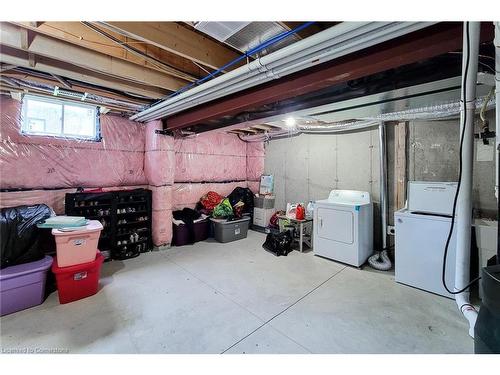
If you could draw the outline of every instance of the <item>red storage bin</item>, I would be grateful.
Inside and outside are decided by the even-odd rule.
[[[63,304],[71,302],[91,296],[97,293],[99,284],[100,272],[101,267],[105,257],[98,251],[95,261],[67,267],[59,267],[57,261],[57,257],[55,258],[52,267],[52,271],[55,275],[59,298],[59,302]]]

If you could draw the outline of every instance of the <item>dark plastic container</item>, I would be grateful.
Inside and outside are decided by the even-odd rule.
[[[98,251],[95,261],[67,267],[59,267],[57,263],[57,256],[54,260],[54,264],[52,266],[52,271],[56,277],[56,282],[58,291],[59,301],[62,304],[71,302],[91,296],[97,293],[99,284],[100,272],[101,267],[105,257]]]
[[[47,273],[52,263],[52,257],[46,255],[43,259],[36,261],[9,267],[0,270],[0,289],[1,293],[0,302],[0,315],[5,315],[29,308],[38,305],[44,301]]]
[[[211,218],[212,224],[213,222],[214,237],[217,241],[223,243],[230,242],[246,238],[251,218],[249,217],[245,217],[235,220],[231,220],[217,219]]]
[[[189,233],[187,225],[183,224],[177,225],[173,224],[173,233],[172,244],[175,246],[183,246],[189,244]],[[208,219],[198,222],[193,224],[194,232],[194,242],[205,241],[209,236],[210,225]]]
[[[494,265],[496,266],[484,267],[481,275],[482,301],[480,309],[474,329],[474,350],[476,354],[500,354],[500,265]]]

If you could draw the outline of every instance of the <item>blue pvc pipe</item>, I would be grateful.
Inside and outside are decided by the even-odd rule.
[[[265,41],[253,48],[247,51],[242,55],[229,62],[218,69],[201,78],[196,81],[189,84],[170,94],[164,98],[150,105],[150,107],[160,102],[165,99],[173,97],[189,89],[194,86],[198,85],[206,81],[211,78],[213,78],[218,74],[229,67],[254,54],[275,43],[284,39],[291,35],[296,33],[306,28],[315,23],[316,22],[306,22],[301,25],[291,30],[286,31],[279,34]]]

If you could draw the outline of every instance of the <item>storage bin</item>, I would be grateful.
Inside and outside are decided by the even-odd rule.
[[[44,300],[47,272],[52,263],[52,257],[46,256],[41,260],[27,263],[9,267],[0,270],[0,291],[1,295],[0,302],[0,316],[5,315],[41,304]]]
[[[66,267],[59,267],[57,256],[54,260],[52,267],[52,271],[55,275],[57,288],[58,290],[59,302],[63,304],[71,302],[91,296],[97,293],[99,284],[100,272],[101,267],[105,257],[97,250],[97,255],[92,262]]]
[[[271,218],[275,211],[274,207],[269,209],[255,207],[254,210],[253,220],[253,224],[257,226],[264,227],[264,228],[268,226]]]
[[[91,262],[95,260],[100,234],[103,227],[99,221],[95,220],[90,220],[88,224],[82,229],[72,231],[68,231],[59,229],[53,229],[52,232],[55,238],[56,243],[57,261],[59,267],[67,267],[79,264]]]
[[[173,233],[172,244],[175,246],[183,246],[189,244],[189,234],[187,226],[188,225],[182,224],[179,225],[173,224]],[[208,220],[203,220],[193,224],[194,232],[194,242],[205,241],[209,236],[210,224]]]
[[[217,241],[224,243],[239,240],[247,237],[248,227],[249,227],[250,217],[246,217],[236,220],[229,221],[222,219],[217,219],[211,218],[214,228],[214,236]]]
[[[269,209],[274,208],[275,202],[275,198],[273,195],[272,197],[266,196],[255,196],[254,199],[254,207],[259,208]]]

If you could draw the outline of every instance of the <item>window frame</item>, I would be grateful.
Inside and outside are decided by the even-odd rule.
[[[49,137],[63,139],[70,139],[93,142],[100,142],[102,139],[100,121],[100,110],[99,106],[85,103],[76,103],[76,102],[59,98],[51,98],[30,94],[24,94],[22,101],[22,111],[21,134],[28,136],[43,137]],[[60,105],[61,107],[61,133],[55,134],[40,132],[32,132],[28,130],[27,101],[31,100]],[[96,133],[92,136],[88,136],[76,134],[64,133],[64,110],[65,105],[76,107],[81,107],[87,109],[92,109],[94,112],[94,131]],[[37,119],[42,120],[46,123],[45,119]]]

